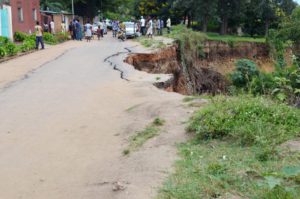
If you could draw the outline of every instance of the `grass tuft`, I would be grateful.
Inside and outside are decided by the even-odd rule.
[[[145,127],[147,128],[143,129],[145,130],[139,131],[134,135],[129,138],[129,143],[130,141],[129,147],[123,151],[123,155],[129,155],[131,151],[132,152],[135,151],[139,148],[143,146],[148,140],[158,135],[161,129],[159,128],[165,124],[165,120],[158,118],[156,118],[152,123]]]

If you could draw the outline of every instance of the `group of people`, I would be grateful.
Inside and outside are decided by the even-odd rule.
[[[82,30],[82,25],[80,23],[79,19],[74,19],[69,25],[69,32],[72,39],[75,40],[81,41],[83,37]]]
[[[143,36],[147,35],[147,36],[152,38],[154,34],[155,35],[163,35],[163,29],[165,28],[165,24],[163,20],[159,18],[153,18],[149,16],[147,19],[143,19],[145,18],[142,16],[140,21],[141,33]],[[168,33],[170,33],[171,27],[171,20],[169,17],[166,22],[166,26],[168,30]]]
[[[75,40],[82,41],[84,36],[88,42],[90,42],[94,34],[97,35],[98,41],[102,37],[107,33],[107,24],[105,20],[98,22],[98,26],[95,30],[93,25],[88,21],[83,27],[80,22],[79,19],[75,19],[69,24],[68,29],[69,33],[72,39]],[[136,31],[141,35],[147,36],[152,38],[155,35],[163,35],[163,30],[166,26],[169,34],[171,29],[171,20],[169,17],[166,22],[158,17],[153,17],[148,16],[146,19],[142,16],[140,20],[136,21],[137,29]],[[36,38],[36,48],[38,49],[40,43],[44,50],[44,45],[42,35],[43,37],[43,32],[51,32],[53,35],[55,32],[55,25],[53,20],[49,23],[50,27],[45,23],[43,29],[40,25],[38,21],[35,26]],[[115,20],[111,22],[112,36],[119,39],[124,40],[126,39],[126,25],[121,21]],[[62,22],[62,31],[66,31],[66,27],[64,22]]]

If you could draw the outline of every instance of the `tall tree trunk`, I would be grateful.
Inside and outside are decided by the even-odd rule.
[[[203,20],[202,29],[203,32],[207,32],[208,21],[209,17],[208,16],[204,16]]]
[[[271,22],[267,19],[265,23],[265,35],[267,38],[269,31],[270,23]]]
[[[190,28],[191,26],[191,17],[192,19],[191,14],[189,14],[188,17],[188,26],[186,27]]]
[[[228,22],[228,17],[227,16],[223,16],[222,18],[222,22],[221,27],[220,34],[223,35],[227,34]]]

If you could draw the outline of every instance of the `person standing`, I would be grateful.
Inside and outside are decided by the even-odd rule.
[[[66,25],[64,21],[62,21],[61,25],[61,29],[62,33],[66,33]]]
[[[49,25],[46,23],[44,23],[44,32],[49,32]]]
[[[73,22],[71,21],[68,28],[69,33],[72,39],[74,40],[74,33],[73,26]]]
[[[157,34],[160,35],[161,35],[161,21],[159,17],[157,20]]]
[[[76,25],[75,23],[76,29],[76,39],[82,41],[82,28],[80,22],[79,24],[79,20],[76,20]]]
[[[38,21],[37,20],[35,28],[36,40],[36,47],[37,51],[39,48],[39,44],[41,44],[42,49],[44,49],[43,34],[43,30]]]
[[[157,21],[158,23],[157,19],[154,19],[153,22],[153,35],[157,35],[158,27],[158,25]]]
[[[143,17],[142,15],[140,22],[141,24],[141,31],[142,35],[145,35],[146,31],[146,22],[144,18]]]
[[[119,27],[118,23],[115,19],[112,24],[113,37],[117,37],[117,34]]]
[[[100,25],[101,36],[103,39],[104,35],[104,26],[102,21],[99,21],[98,24],[99,27]]]
[[[169,34],[171,30],[171,20],[172,19],[168,18],[167,23],[167,28]]]
[[[85,24],[85,35],[87,42],[90,42],[92,37],[92,26],[88,20],[87,24]]]
[[[160,35],[163,35],[164,23],[164,22],[161,18],[160,23]]]
[[[50,25],[52,35],[53,34],[55,34],[55,24],[53,20],[51,20]]]
[[[147,36],[152,38],[153,36],[153,22],[151,17],[150,16],[147,26],[148,30],[147,28]]]

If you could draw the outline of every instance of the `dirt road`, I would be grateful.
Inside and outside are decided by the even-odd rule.
[[[185,139],[183,122],[189,114],[189,110],[182,105],[182,96],[159,90],[153,86],[151,82],[156,76],[135,71],[129,66],[122,63],[125,53],[118,54],[118,52],[126,52],[125,48],[137,51],[136,44],[129,41],[124,43],[114,40],[109,35],[105,40],[92,42],[88,44],[72,42],[43,51],[25,56],[0,65],[0,69],[7,72],[0,75],[0,180],[0,199],[108,199],[112,198],[129,199],[145,199],[155,197],[158,188],[164,180],[176,156],[175,144]],[[156,117],[160,117],[166,120],[166,124],[158,137],[149,141],[138,151],[133,153],[128,157],[123,157],[122,152],[128,144],[128,137],[137,131],[142,129]],[[120,72],[112,69],[115,65],[125,71],[125,75],[130,81],[120,79]],[[116,183],[125,189],[119,190],[113,190]]]

